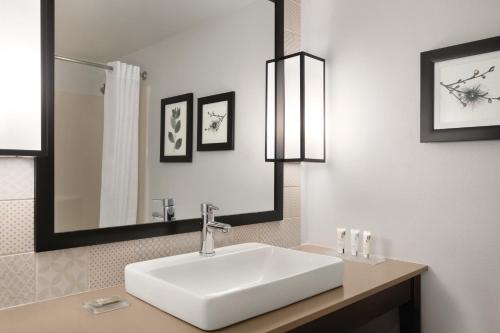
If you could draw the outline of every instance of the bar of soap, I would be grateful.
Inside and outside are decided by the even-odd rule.
[[[82,303],[84,304],[81,306],[89,311],[93,314],[98,314],[108,312],[110,311],[128,307],[129,303],[124,299],[118,296],[113,296],[108,298],[100,298],[93,300]]]
[[[122,299],[118,296],[111,296],[113,297],[105,298],[101,298],[95,299],[95,300],[90,302],[91,305],[95,307],[100,307],[115,303],[120,302]]]

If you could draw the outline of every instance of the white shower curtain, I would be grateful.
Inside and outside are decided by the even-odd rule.
[[[101,190],[99,228],[135,224],[137,217],[138,185],[138,152],[140,67],[118,62],[113,62],[108,64],[113,67],[113,71],[107,71],[104,102],[104,121]]]

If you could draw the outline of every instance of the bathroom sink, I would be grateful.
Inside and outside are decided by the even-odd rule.
[[[242,244],[218,248],[214,257],[201,257],[198,252],[140,262],[127,265],[125,269],[125,284],[127,292],[160,309],[204,330],[216,330],[246,319],[265,313],[342,285],[343,279],[343,261],[339,258],[309,253],[257,243]]]

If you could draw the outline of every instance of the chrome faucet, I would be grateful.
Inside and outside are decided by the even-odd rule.
[[[174,199],[172,198],[165,198],[161,199],[152,199],[155,201],[161,201],[163,210],[163,213],[155,212],[151,215],[155,218],[162,218],[164,223],[165,222],[171,222],[175,220],[175,208]]]
[[[214,246],[214,239],[213,232],[220,231],[224,233],[227,233],[231,227],[231,225],[214,221],[214,211],[218,210],[219,208],[210,203],[202,203],[201,206],[202,223],[201,240],[201,244],[200,255],[208,257],[215,255]]]

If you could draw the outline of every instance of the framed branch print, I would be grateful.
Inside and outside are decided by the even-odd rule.
[[[500,139],[500,37],[492,38],[421,53],[421,142],[452,141],[483,140]]]
[[[197,151],[234,150],[234,135],[235,91],[201,98],[198,99],[197,143]]]
[[[193,125],[193,93],[167,98],[161,100],[161,118],[160,153],[160,162],[192,162],[192,147]]]

